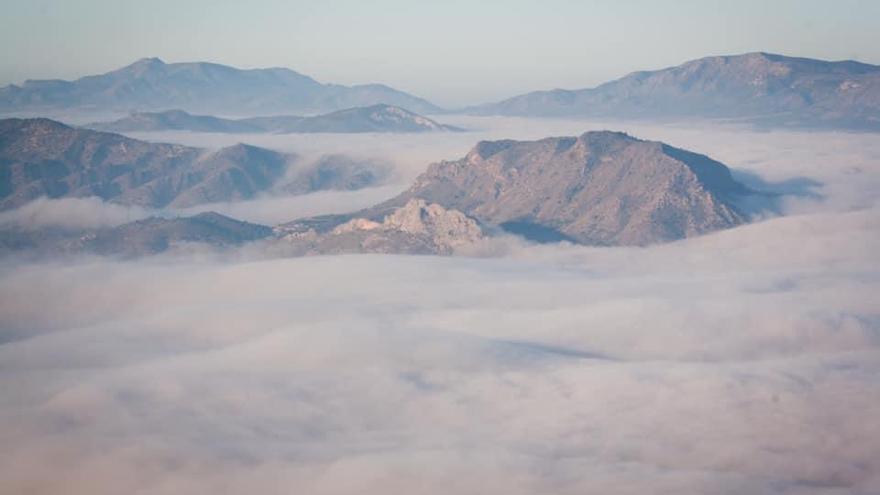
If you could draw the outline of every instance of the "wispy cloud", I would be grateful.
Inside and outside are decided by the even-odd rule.
[[[76,229],[86,229],[117,225],[137,220],[149,216],[150,211],[142,208],[107,203],[96,197],[51,199],[43,197],[30,202],[19,208],[12,210],[0,212],[0,227],[13,225],[24,228],[35,229],[51,227],[62,227]]]

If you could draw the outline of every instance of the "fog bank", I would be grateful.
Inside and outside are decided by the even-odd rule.
[[[195,253],[123,262],[97,258],[30,264],[0,262],[0,443],[9,446],[0,458],[0,493],[258,493],[361,494],[366,493],[871,494],[880,492],[880,292],[880,143],[859,134],[756,133],[726,128],[634,127],[622,130],[707,154],[732,166],[751,187],[784,192],[777,211],[752,224],[697,238],[643,248],[592,248],[567,244],[537,246],[508,238],[491,240],[467,257],[393,256],[374,255],[268,259],[247,250],[233,259]],[[253,220],[336,212],[393,192],[393,187],[228,205],[225,213]],[[494,133],[520,133],[571,134],[582,122],[496,121]],[[423,151],[454,159],[457,136]],[[98,223],[120,220],[103,212],[81,215]],[[388,140],[388,153],[401,143]]]

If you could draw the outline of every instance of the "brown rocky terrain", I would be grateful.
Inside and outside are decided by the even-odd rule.
[[[419,199],[461,212],[487,225],[497,226],[539,241],[567,240],[591,245],[642,245],[690,237],[742,224],[748,220],[735,204],[738,198],[749,191],[734,180],[726,166],[705,156],[672,147],[659,142],[644,141],[616,131],[587,132],[579,137],[560,137],[524,142],[510,140],[480,143],[462,159],[435,163],[417,179],[412,187],[397,197],[371,208],[348,215],[318,217],[295,222],[289,227],[327,231],[352,218],[379,219],[413,199]]]
[[[452,254],[457,250],[479,241],[485,236],[477,222],[458,211],[448,210],[437,204],[430,204],[420,199],[411,199],[378,221],[365,218],[354,218],[328,231],[320,233],[313,229],[301,230],[283,226],[275,229],[280,237],[279,242],[285,252],[297,255],[359,253],[430,254]]]

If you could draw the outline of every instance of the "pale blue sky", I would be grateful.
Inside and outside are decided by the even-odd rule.
[[[4,48],[0,68],[0,84],[18,83],[27,78],[71,78],[111,70],[145,56],[157,56],[168,62],[203,60],[244,67],[286,66],[326,82],[345,83],[382,82],[446,105],[477,103],[536,89],[589,87],[634,70],[658,68],[707,55],[763,51],[827,59],[854,59],[880,65],[880,0],[615,0],[471,1],[449,0],[433,2],[397,0],[234,0],[0,0],[0,42]]]

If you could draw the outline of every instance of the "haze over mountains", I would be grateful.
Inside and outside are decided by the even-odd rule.
[[[629,119],[635,118],[662,119],[698,118],[733,119],[769,126],[781,126],[880,130],[880,66],[850,61],[832,62],[803,58],[798,58],[759,52],[742,55],[707,57],[662,70],[634,72],[622,78],[589,89],[536,91],[494,103],[469,108],[467,112],[484,115],[537,116],[569,116]]]
[[[133,132],[179,130],[199,132],[234,133],[355,133],[378,132],[404,133],[419,132],[449,132],[462,130],[455,127],[441,124],[433,120],[398,107],[384,104],[379,104],[366,107],[352,108],[310,117],[296,116],[277,116],[231,119],[202,115],[193,115],[181,110],[170,110],[162,112],[138,112],[114,121],[89,124],[87,127],[98,130],[116,132]]]
[[[480,115],[591,117],[622,119],[725,119],[772,127],[833,128],[880,131],[880,66],[850,61],[833,62],[758,52],[740,55],[707,57],[661,70],[635,72],[591,89],[536,91],[497,102],[465,108],[463,112]],[[425,100],[383,85],[347,86],[324,84],[291,70],[279,68],[242,70],[217,64],[201,62],[168,64],[156,58],[139,60],[133,64],[105,74],[84,77],[74,81],[52,80],[27,80],[22,86],[10,85],[0,89],[0,112],[100,111],[148,114],[178,109],[184,112],[221,115],[311,115],[353,109],[348,112],[305,123],[292,116],[276,120],[226,122],[200,118],[187,119],[185,114],[140,115],[116,124],[121,127],[181,125],[185,128],[214,129],[218,132],[256,132],[267,128],[274,132],[384,132],[383,125],[369,122],[356,108],[384,104],[418,114],[439,113],[441,109]],[[406,132],[435,127],[433,122],[421,121]],[[425,119],[418,116],[407,116],[405,120]]]
[[[381,84],[348,86],[320,83],[309,77],[286,68],[242,69],[207,62],[166,63],[157,58],[145,58],[125,67],[103,74],[83,77],[73,81],[57,80],[29,80],[20,85],[10,85],[0,89],[0,111],[71,109],[117,111],[182,109],[191,112],[252,115],[288,113],[304,114],[323,113],[342,109],[383,103],[398,106],[420,114],[437,112],[437,107],[425,100]]]
[[[705,156],[622,133],[605,131],[531,141],[481,141],[463,159],[434,163],[407,191],[376,206],[352,213],[299,219],[276,227],[275,237],[285,238],[291,253],[383,252],[448,253],[459,246],[502,230],[538,241],[566,241],[592,245],[645,245],[690,237],[743,224],[749,220],[740,200],[753,193],[733,179],[726,166]],[[0,179],[0,209],[10,209],[42,195],[52,198],[96,196],[108,201],[154,208],[175,207],[252,198],[267,190],[298,194],[325,189],[355,189],[377,184],[387,173],[379,165],[343,156],[324,157],[312,167],[289,174],[292,155],[241,144],[215,151],[178,145],[146,143],[107,133],[69,127],[44,119],[9,119],[0,124],[0,154],[4,175]],[[537,92],[470,109],[473,113],[532,116],[590,116],[629,119],[711,118],[774,126],[802,126],[876,130],[880,119],[880,67],[854,62],[830,62],[760,53],[704,58],[659,71],[638,72],[589,90]],[[211,64],[166,64],[150,58],[110,74],[47,87],[63,87],[80,96],[101,87],[110,94],[160,106],[160,100],[183,99],[208,106],[258,102],[251,111],[282,93],[267,90],[260,98],[236,93],[236,84],[254,84],[266,90],[285,83],[298,102],[328,102],[319,97],[336,86],[310,85],[311,79],[283,69],[244,71]],[[267,116],[232,119],[192,114],[183,110],[133,113],[125,118],[92,126],[122,132],[181,130],[224,133],[289,133],[434,132],[455,130],[395,104],[379,103],[312,116]],[[24,102],[53,104],[71,100],[61,94],[23,97],[17,88],[7,88]],[[394,220],[417,217],[434,221],[422,224]],[[462,236],[461,242],[437,237]]]
[[[386,173],[380,166],[343,157],[326,157],[309,167],[292,165],[296,156],[240,143],[216,151],[173,144],[150,143],[115,134],[70,127],[50,119],[0,119],[0,210],[17,207],[42,196],[51,198],[95,196],[116,203],[154,208],[193,206],[199,204],[252,198],[274,187],[280,187],[292,194],[324,189],[351,189],[372,184]]]

